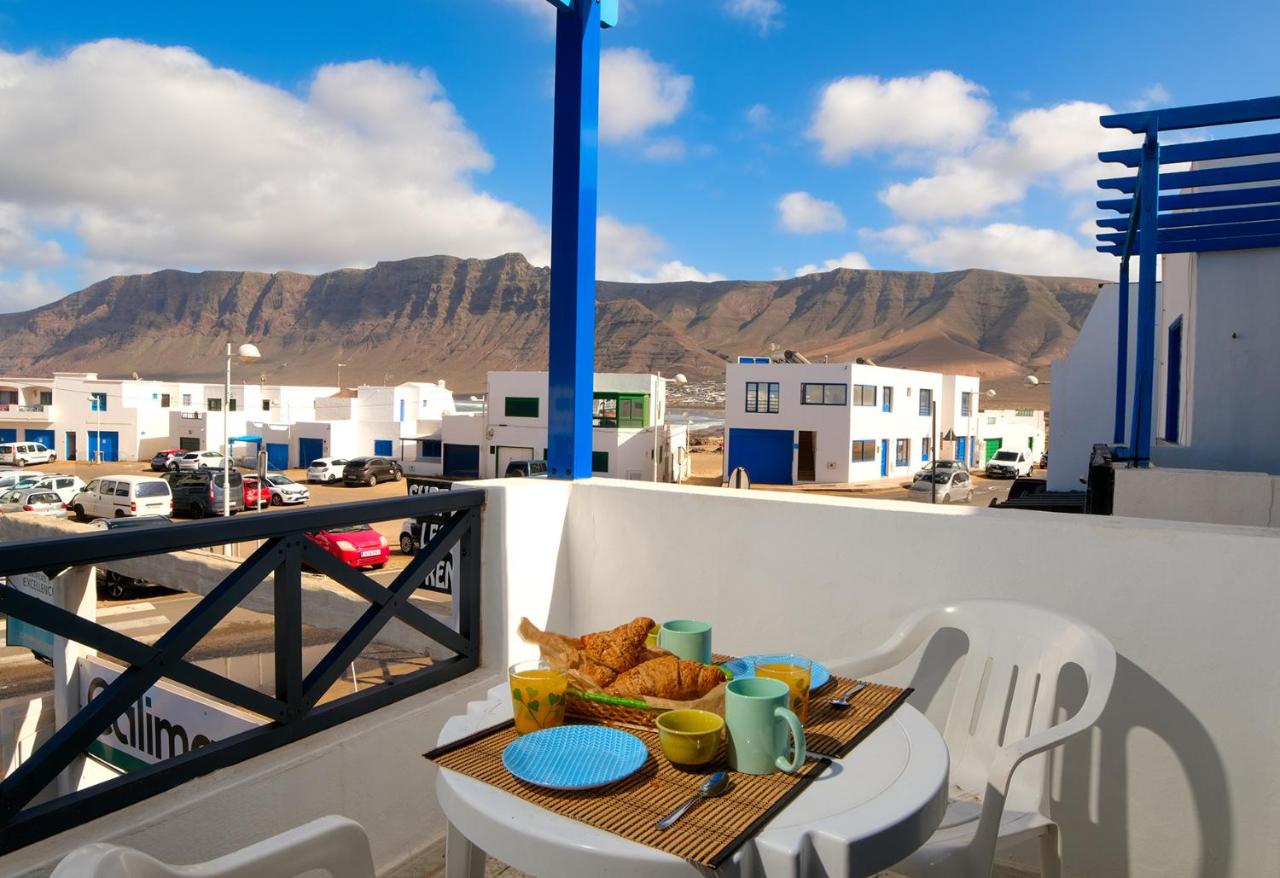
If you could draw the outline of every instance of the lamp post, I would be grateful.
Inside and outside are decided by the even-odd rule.
[[[223,489],[223,517],[230,518],[230,483],[229,479],[231,454],[231,445],[229,431],[229,420],[232,350],[232,345],[229,341],[226,346],[226,365],[223,404],[224,458],[223,471],[224,476]],[[254,344],[245,343],[240,345],[236,353],[236,357],[241,363],[248,364],[257,360],[262,356]]]
[[[102,441],[101,420],[102,402],[98,399],[98,395],[90,392],[89,397],[93,409],[96,413],[96,427],[97,447],[96,452],[91,445],[90,452],[91,463],[97,463],[101,461],[101,447]],[[105,402],[105,391],[102,395]]]
[[[666,379],[658,371],[656,384],[655,403],[653,409],[653,425],[654,435],[652,469],[654,483],[658,481],[659,415],[659,405],[657,397],[661,396],[665,399],[664,387],[663,383]],[[673,380],[678,384],[683,385],[687,383],[687,377],[682,373],[677,373]]]
[[[337,381],[338,391],[341,392],[342,390],[341,373],[341,369],[347,364],[339,362],[337,365]]]

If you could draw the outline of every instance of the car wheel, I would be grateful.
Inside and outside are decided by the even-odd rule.
[[[125,517],[125,513],[121,510],[116,510],[114,516],[117,520]]]
[[[331,483],[338,481],[338,476],[331,474],[325,480]]]
[[[367,487],[375,487],[377,484],[377,480],[376,476],[371,474],[368,478],[367,483]]]
[[[400,481],[402,477],[402,474],[399,468],[393,468],[392,473],[392,480],[396,482]]]
[[[373,570],[380,570],[386,566],[386,562],[382,563],[371,565]]]
[[[108,571],[106,579],[106,585],[105,589],[106,597],[110,600],[121,600],[127,597],[129,589],[121,577],[113,572]]]
[[[950,504],[951,499],[949,494],[944,494],[942,497],[940,502],[944,505]]]
[[[412,538],[409,534],[401,534],[399,541],[400,549],[403,554],[412,555],[414,551],[414,542]]]
[[[72,511],[76,520],[82,522],[86,522],[89,520],[84,511],[83,506],[77,504],[72,507]]]
[[[283,504],[283,500],[281,496],[273,493],[270,498],[269,502],[271,506],[280,506]]]

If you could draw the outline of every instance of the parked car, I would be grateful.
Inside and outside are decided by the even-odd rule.
[[[257,509],[260,501],[263,506],[270,504],[270,489],[261,486],[256,475],[242,475],[243,501],[245,509]]]
[[[42,444],[33,442],[15,442],[0,444],[0,462],[15,464],[22,467],[35,463],[45,463],[56,460],[56,453]]]
[[[222,515],[224,508],[224,473],[220,470],[211,469],[188,472],[167,473],[163,478],[173,492],[173,510],[175,514],[196,518]],[[243,492],[243,476],[236,470],[231,470],[230,478],[229,510],[232,516],[245,508]]]
[[[150,467],[153,471],[160,472],[172,471],[177,468],[176,460],[184,456],[189,452],[185,449],[177,448],[175,449],[168,449],[157,452],[150,461]]]
[[[509,461],[503,477],[547,477],[547,462],[543,460],[524,460],[522,461]]]
[[[1042,453],[1039,463],[1039,468],[1043,469],[1047,469],[1048,465],[1048,456],[1047,451]]]
[[[939,469],[936,476],[920,478],[913,483],[909,490],[911,499],[933,502],[935,484],[937,493],[937,503],[946,504],[957,502],[967,503],[972,500],[974,492],[970,474],[967,470],[953,469]]]
[[[369,567],[380,569],[385,566],[389,559],[390,552],[388,540],[368,524],[360,524],[307,533],[306,537],[327,552],[352,567]]]
[[[16,488],[32,486],[46,474],[40,471],[15,469],[4,473],[0,473],[0,491]]]
[[[62,502],[69,504],[76,494],[85,489],[85,483],[78,476],[63,474],[37,474],[39,478],[30,483],[29,487],[53,491],[58,494]]]
[[[223,456],[221,452],[211,450],[189,451],[176,459],[176,471],[189,472],[223,468]]]
[[[963,461],[955,460],[945,460],[941,459],[934,462],[927,463],[913,475],[913,481],[919,480],[931,475],[934,471],[935,462],[938,473],[944,470],[961,470],[965,472],[969,472],[969,468]]]
[[[97,591],[100,599],[120,600],[132,596],[142,591],[169,591],[164,587],[98,567],[97,572]],[[113,530],[121,528],[142,528],[146,527],[172,525],[173,523],[169,518],[157,515],[143,515],[129,518],[109,519],[99,519],[94,522],[94,528]]]
[[[265,476],[267,489],[269,493],[269,503],[274,506],[301,504],[309,501],[310,497],[309,490],[306,485],[298,483],[281,473],[275,472],[268,472]]]
[[[344,469],[348,462],[346,459],[332,458],[318,458],[311,463],[307,470],[307,482],[314,482],[329,483],[338,481],[343,478]]]
[[[994,454],[987,464],[986,475],[993,478],[1003,477],[1012,478],[1031,475],[1033,467],[1029,453],[1024,451],[1016,450],[1001,449]]]
[[[374,456],[354,458],[348,461],[343,470],[343,482],[347,485],[366,485],[371,487],[382,481],[399,481],[402,477],[402,471],[397,463],[388,458]]]
[[[57,494],[51,490],[38,488],[16,488],[0,494],[0,513],[8,514],[24,512],[45,516],[66,518],[67,506]]]
[[[174,498],[169,485],[164,479],[150,476],[123,475],[95,478],[71,500],[70,508],[78,520],[84,521],[94,518],[119,518],[140,515],[171,515],[174,509]]]

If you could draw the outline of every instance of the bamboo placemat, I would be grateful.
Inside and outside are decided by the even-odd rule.
[[[807,761],[799,773],[756,776],[731,772],[731,788],[723,796],[703,801],[666,832],[655,829],[655,822],[692,794],[712,771],[727,767],[723,748],[715,761],[697,772],[674,767],[661,753],[657,732],[650,728],[627,724],[624,729],[643,741],[651,754],[640,770],[626,779],[598,790],[554,791],[527,784],[513,777],[502,764],[502,750],[518,737],[510,720],[424,754],[426,758],[445,768],[470,776],[556,813],[714,869],[756,833],[828,766],[825,761]],[[911,691],[873,684],[859,693],[852,706],[841,714],[825,704],[837,692],[844,693],[852,681],[841,679],[814,693],[806,734],[808,749],[819,754],[841,757],[893,712]]]

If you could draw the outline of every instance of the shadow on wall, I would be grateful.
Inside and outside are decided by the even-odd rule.
[[[1094,731],[1080,735],[1051,753],[1049,814],[1062,826],[1064,872],[1068,875],[1123,876],[1134,874],[1202,875],[1207,876],[1232,874],[1232,816],[1223,761],[1202,723],[1166,688],[1123,655],[1118,655],[1115,681],[1108,705]],[[1130,840],[1133,828],[1127,755],[1136,731],[1163,743],[1183,773],[1199,836],[1199,858],[1197,863],[1131,863]],[[916,689],[909,702],[935,720],[944,715],[951,696],[950,684],[968,648],[964,634],[952,629],[938,632],[925,647],[918,669],[909,684]],[[1077,665],[1065,666],[1058,682],[1055,712],[1059,722],[1081,709],[1088,688],[1084,675]],[[1040,857],[1033,843],[1013,850],[1018,861],[1036,868]]]

